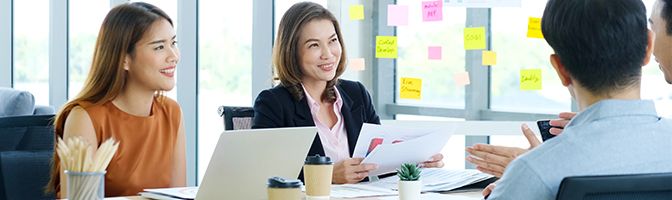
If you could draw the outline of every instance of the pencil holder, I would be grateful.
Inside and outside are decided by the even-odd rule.
[[[105,185],[104,187],[105,172],[74,172],[65,170],[67,185],[67,199],[72,200],[100,200],[104,199],[105,192],[104,191]]]

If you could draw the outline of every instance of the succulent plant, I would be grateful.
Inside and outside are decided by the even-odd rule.
[[[421,169],[415,164],[409,163],[405,163],[401,165],[400,169],[397,169],[397,175],[400,179],[402,181],[417,181],[420,177]]]

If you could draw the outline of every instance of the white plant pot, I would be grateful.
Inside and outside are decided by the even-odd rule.
[[[399,199],[402,200],[419,200],[420,198],[421,191],[422,187],[422,184],[420,180],[416,181],[399,181],[398,184]]]

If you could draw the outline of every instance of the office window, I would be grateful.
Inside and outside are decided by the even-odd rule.
[[[463,34],[466,18],[466,9],[457,7],[443,7],[443,20],[437,21],[423,22],[422,13],[422,5],[420,1],[398,0],[397,5],[408,5],[408,25],[402,26],[397,26],[398,48],[398,53],[396,77],[396,103],[424,106],[436,106],[443,107],[464,108],[465,97],[464,92],[464,86],[457,84],[455,77],[458,73],[465,72],[465,51],[463,45]],[[400,98],[400,78],[417,78],[422,80],[421,99],[408,99]],[[429,59],[429,46],[436,46],[441,47],[440,60]]]
[[[549,113],[553,114],[571,109],[571,97],[568,91],[560,82],[549,60],[549,56],[553,51],[544,39],[527,38],[528,23],[529,17],[541,18],[547,1],[533,0],[523,0],[521,8],[492,8],[491,22],[492,26],[492,50],[497,53],[498,64],[491,67],[491,103],[490,107],[494,110],[518,112]],[[522,91],[520,87],[520,69],[542,69],[542,90]]]
[[[198,123],[198,182],[202,179],[221,132],[224,130],[222,118],[218,115],[217,110],[220,105],[235,106],[252,106],[251,92],[252,56],[252,1],[241,1],[232,6],[227,1],[211,0],[200,0],[199,5],[199,62]]]
[[[445,164],[444,169],[465,169],[465,135],[452,135],[444,147],[441,151],[444,157],[443,161]],[[465,121],[461,118],[456,118],[434,117],[429,116],[407,115],[398,114],[394,116],[396,120],[423,121]]]
[[[68,4],[69,6],[69,50],[68,71],[69,75],[68,80],[68,99],[74,98],[80,91],[91,67],[95,45],[100,28],[103,21],[110,8],[109,0],[70,0]]]
[[[16,89],[30,91],[34,96],[37,105],[49,105],[49,27],[50,1],[46,0],[22,0],[20,1],[14,1],[14,40],[13,57],[14,55],[13,86]]]

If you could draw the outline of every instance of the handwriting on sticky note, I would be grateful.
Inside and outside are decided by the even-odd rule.
[[[496,53],[492,51],[483,51],[482,54],[482,65],[486,66],[491,65],[496,65],[497,61]]]
[[[358,5],[351,5],[349,9],[349,12],[350,20],[363,20],[364,18],[364,6],[360,4],[356,4]]]
[[[456,83],[456,85],[461,86],[469,85],[470,84],[470,80],[469,73],[467,72],[459,72],[454,75],[454,79]]]
[[[523,69],[521,70],[520,71],[520,89],[525,91],[534,90],[541,90],[542,88],[542,73],[541,69]]]
[[[530,38],[538,38],[542,39],[544,38],[543,34],[541,30],[541,18],[529,17],[528,26],[527,37]]]
[[[353,71],[361,71],[365,70],[365,59],[363,58],[353,58],[355,59],[350,59],[349,66],[349,68]]]
[[[388,10],[387,14],[388,26],[403,26],[408,25],[408,13],[409,9],[407,5],[388,5]]]
[[[440,1],[423,1],[422,4],[423,21],[441,21],[442,19],[443,4],[443,0],[438,0]]]
[[[440,60],[442,57],[442,47],[438,46],[432,46],[428,47],[428,59],[433,60]]]
[[[485,49],[486,47],[486,40],[485,27],[476,27],[472,28],[465,28],[464,33],[464,44],[465,50],[476,50]]]
[[[415,99],[419,100],[421,98],[422,84],[422,80],[418,78],[401,78],[400,83],[401,81],[400,88],[400,98],[405,99]]]
[[[376,39],[376,58],[397,58],[398,56],[397,36],[377,36]]]

